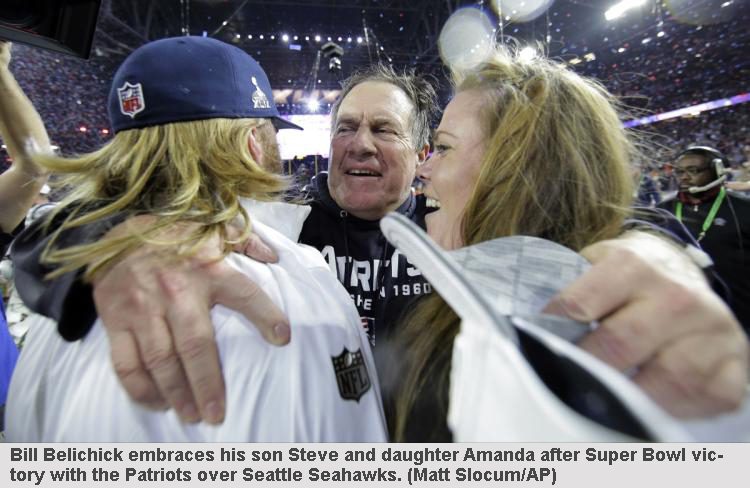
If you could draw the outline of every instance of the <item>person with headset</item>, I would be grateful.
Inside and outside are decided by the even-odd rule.
[[[746,332],[750,334],[750,244],[750,199],[725,187],[729,166],[727,157],[716,149],[708,146],[691,146],[679,153],[674,164],[674,172],[678,179],[679,189],[675,197],[664,202],[658,206],[673,213],[687,228],[712,260],[717,273],[725,282],[730,293],[729,304]]]

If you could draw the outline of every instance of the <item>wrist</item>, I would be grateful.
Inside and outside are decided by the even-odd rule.
[[[7,172],[14,172],[26,180],[27,184],[37,185],[40,187],[47,183],[50,174],[47,170],[32,163],[22,163],[24,158],[17,157]]]

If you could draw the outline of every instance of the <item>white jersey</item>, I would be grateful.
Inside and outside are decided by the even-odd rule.
[[[145,409],[131,401],[119,382],[112,366],[107,335],[99,319],[84,340],[70,343],[59,337],[54,321],[35,315],[12,381],[6,411],[6,438],[12,442],[249,442],[326,442],[383,442],[387,437],[378,383],[369,345],[352,301],[317,251],[297,244],[276,231],[258,222],[257,206],[252,210],[254,231],[276,250],[280,258],[277,264],[265,265],[235,253],[225,259],[261,287],[289,318],[292,333],[290,345],[279,347],[268,344],[250,322],[237,312],[216,305],[211,312],[226,385],[226,419],[221,425],[183,424],[173,410],[156,412]],[[277,216],[281,207],[276,204],[270,214]]]

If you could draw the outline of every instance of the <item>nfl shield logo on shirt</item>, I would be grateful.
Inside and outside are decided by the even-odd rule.
[[[371,383],[361,351],[357,351],[351,352],[345,347],[340,355],[332,358],[333,365],[340,394],[342,398],[359,402],[360,398],[370,389]]]
[[[126,82],[122,87],[117,89],[119,98],[121,114],[122,113],[134,118],[136,114],[144,110],[145,106],[145,100],[143,96],[142,85],[139,83],[134,85]]]

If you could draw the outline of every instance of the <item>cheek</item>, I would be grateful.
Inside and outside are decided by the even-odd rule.
[[[455,201],[457,196],[461,193],[464,175],[457,165],[449,161],[445,161],[434,166],[432,173],[432,182],[435,188],[439,193],[440,202],[446,201],[450,202]]]
[[[452,214],[457,215],[461,213],[471,197],[478,175],[478,169],[471,165],[443,164],[433,168],[431,181],[438,198],[441,203],[441,207],[446,209]]]
[[[346,143],[344,137],[340,136],[336,136],[331,139],[330,146],[330,161],[333,162],[341,159],[345,151]]]
[[[401,189],[405,187],[410,187],[416,175],[416,163],[414,153],[411,149],[404,151],[393,151],[389,153],[385,151],[382,152],[383,158],[388,173],[387,180],[390,187]]]

